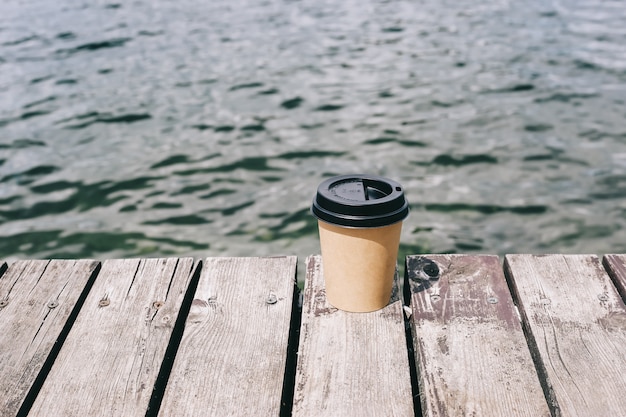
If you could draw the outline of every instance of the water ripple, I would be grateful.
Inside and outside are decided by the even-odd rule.
[[[131,38],[116,38],[102,41],[90,42],[91,43],[82,44],[73,48],[65,49],[61,49],[57,50],[57,53],[67,56],[75,54],[80,52],[87,51],[96,51],[100,49],[107,48],[111,48],[122,47],[128,42],[132,40]]]
[[[92,119],[87,121],[72,125],[67,125],[66,129],[82,129],[97,123],[132,123],[153,118],[150,114],[142,113],[135,113],[123,114],[115,116],[108,114],[103,114],[96,112],[92,112],[87,114],[76,116],[75,119],[83,120],[84,119]]]
[[[395,178],[403,184],[413,210],[403,231],[400,252],[581,252],[626,251],[623,196],[626,192],[626,132],[623,121],[626,92],[626,9],[619,1],[559,0],[517,2],[443,1],[298,1],[285,6],[282,0],[228,2],[195,0],[81,4],[69,0],[0,2],[0,94],[0,257],[83,257],[188,255],[193,256],[295,253],[302,257],[319,251],[315,221],[308,209],[317,184],[334,173],[369,172]]]

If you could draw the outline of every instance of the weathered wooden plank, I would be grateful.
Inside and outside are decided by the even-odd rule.
[[[144,259],[108,260],[103,263],[102,268],[61,350],[30,411],[30,416],[145,416],[156,379],[182,302],[191,277],[194,263],[192,258],[173,259]]]
[[[507,255],[505,259],[505,270],[526,327],[531,350],[536,351],[535,362],[540,375],[545,382],[544,389],[555,416],[626,416],[626,376],[626,355],[623,350],[626,345],[626,307],[595,255]]]
[[[407,275],[411,292],[412,315],[411,320],[420,394],[424,416],[549,416],[550,414],[511,295],[509,291],[497,256],[431,255],[425,256],[411,256],[407,258]]]
[[[208,258],[205,262],[186,323],[184,332],[159,412],[159,416],[232,416],[251,415],[266,416],[279,415],[287,355],[293,297],[295,289],[296,257],[272,257],[268,258]]]
[[[402,305],[396,294],[390,304],[382,310],[369,313],[349,313],[335,309],[326,301],[321,256],[311,256],[306,261],[307,267],[304,294],[302,323],[301,327],[293,416],[413,416],[414,412]]]
[[[52,361],[58,349],[55,343],[61,344],[71,325],[72,317],[80,306],[81,295],[86,294],[99,266],[98,262],[90,260],[75,261],[47,260],[38,261],[16,261],[0,279],[0,416],[16,416],[32,389],[36,391],[36,381],[41,372],[42,379],[47,370],[45,364]]]
[[[622,254],[620,255],[614,254],[609,255],[605,255],[603,258],[603,264],[611,277],[615,286],[620,294],[622,298],[622,300],[626,302],[626,255]]]

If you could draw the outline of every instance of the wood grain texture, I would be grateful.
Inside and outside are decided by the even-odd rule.
[[[626,302],[626,255],[622,254],[620,255],[614,254],[609,255],[605,255],[603,258],[603,264],[612,279],[614,284],[622,298],[622,300]]]
[[[29,416],[144,416],[183,298],[191,277],[194,263],[192,258],[173,259],[144,259],[108,260],[103,263],[102,268],[30,412]]]
[[[423,416],[549,416],[550,414],[522,329],[497,256],[440,255],[424,256],[411,256],[407,258],[407,274],[411,291],[411,304],[413,312],[411,321]],[[424,268],[433,262],[437,264],[440,276],[432,278],[423,272]]]
[[[312,256],[306,259],[307,268],[304,292],[304,298],[293,412],[293,416],[413,416],[414,412],[402,304],[396,297],[386,308],[370,313],[349,313],[335,309],[326,301],[321,256]]]
[[[209,258],[205,261],[185,326],[184,332],[159,412],[160,416],[278,416],[280,409],[296,274],[296,257],[272,257],[268,258]]]
[[[41,261],[15,261],[0,279],[0,348],[0,416],[15,416],[25,400],[47,360],[53,360],[53,348],[58,339],[69,330],[68,320],[77,306],[78,301],[92,279],[99,265],[96,261],[87,260]]]
[[[531,349],[536,351],[537,368],[545,381],[544,389],[555,416],[626,416],[626,378],[623,373],[626,368],[626,307],[595,255],[507,255],[505,259],[505,271],[512,287],[528,334]]]

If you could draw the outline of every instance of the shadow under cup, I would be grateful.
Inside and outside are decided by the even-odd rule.
[[[393,284],[402,223],[408,214],[409,208],[400,184],[382,177],[363,175],[345,175],[328,179],[320,184],[311,211],[318,219],[323,268],[327,299],[335,307],[342,310],[354,312],[366,312],[378,310],[386,306],[390,300]]]

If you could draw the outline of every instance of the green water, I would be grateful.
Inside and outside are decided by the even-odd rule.
[[[626,9],[619,1],[340,1],[164,0],[121,2],[62,0],[3,1],[0,5],[0,249],[1,259],[64,257],[207,256],[307,255],[319,252],[316,224],[308,209],[318,183],[330,175],[362,172],[388,176],[403,184],[412,209],[402,233],[401,256],[411,253],[626,253]]]

